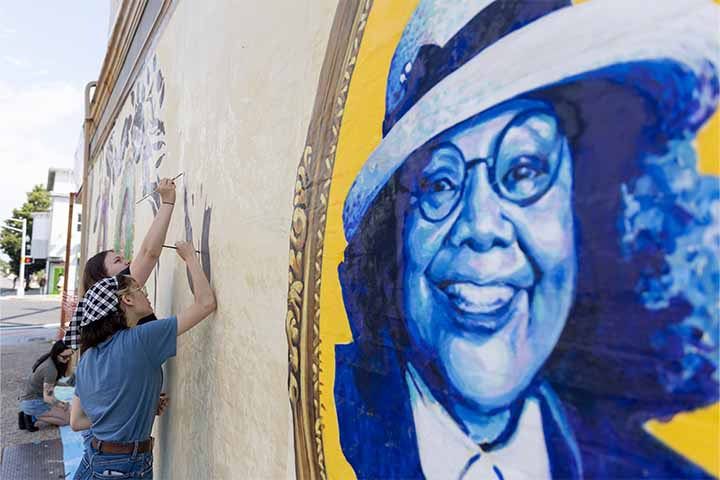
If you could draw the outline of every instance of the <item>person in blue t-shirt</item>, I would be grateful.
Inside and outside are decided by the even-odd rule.
[[[95,283],[105,278],[118,275],[131,275],[141,286],[145,284],[158,263],[171,219],[176,199],[176,185],[172,178],[162,178],[157,184],[155,191],[158,198],[153,206],[154,219],[132,261],[123,258],[122,253],[111,249],[102,251],[94,255],[87,261],[83,270],[82,281],[80,291],[81,295],[88,291]],[[80,300],[68,325],[61,325],[58,330],[58,338],[63,338],[66,345],[73,350],[78,350],[80,346],[80,324],[83,314],[84,302]],[[82,432],[84,446],[88,447],[92,434],[89,430]],[[153,312],[138,321],[138,325],[157,319]],[[162,393],[159,402],[160,412],[169,399]],[[70,367],[69,371],[73,372],[71,378],[74,385],[74,368]]]
[[[153,207],[155,217],[138,250],[131,261],[124,258],[122,253],[111,249],[102,251],[94,255],[86,263],[83,271],[80,295],[84,294],[98,281],[105,278],[118,275],[131,275],[141,286],[145,284],[158,263],[171,219],[176,199],[176,186],[173,180],[169,178],[163,178],[158,183],[155,191],[159,197],[159,204]],[[83,302],[80,300],[68,325],[61,325],[58,330],[58,339],[63,338],[65,344],[74,350],[78,350],[80,346],[80,323],[83,313]],[[138,325],[156,319],[153,313],[140,320]]]
[[[81,358],[76,371],[76,386],[71,408],[70,425],[76,431],[92,428],[93,436],[74,478],[78,480],[96,478],[100,475],[152,479],[152,454],[153,440],[150,435],[157,410],[161,384],[161,365],[176,353],[176,337],[186,332],[213,312],[216,307],[215,297],[191,244],[186,242],[177,242],[177,252],[187,265],[194,287],[194,302],[176,316],[138,325],[138,321],[153,312],[144,288],[132,276],[124,275],[103,279],[92,286],[84,296],[85,306],[81,323]]]

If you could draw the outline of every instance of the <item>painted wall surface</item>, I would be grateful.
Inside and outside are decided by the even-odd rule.
[[[313,457],[318,469],[302,474],[333,478],[701,478],[720,476],[720,411],[718,407],[720,194],[718,97],[720,5],[709,0],[637,2],[605,0],[531,2],[421,0],[409,2],[378,0],[358,16],[364,28],[346,43],[355,70],[337,80],[350,82],[338,99],[341,127],[328,127],[328,136],[338,136],[325,163],[332,174],[328,197],[299,211],[321,221],[314,247],[291,247],[291,279],[309,253],[321,258],[321,278],[289,288],[291,368],[313,379],[314,389],[291,383],[291,402],[319,415],[308,431],[314,442],[295,441],[296,458]],[[324,196],[325,170],[303,159],[298,174],[298,199]],[[297,346],[312,350],[312,371],[298,362]],[[317,338],[303,346],[301,337],[317,330]],[[317,315],[303,303],[315,296]]]
[[[215,1],[207,2],[178,2],[156,39],[101,151],[94,161],[86,187],[91,211],[87,219],[89,255],[111,247],[130,257],[136,251],[157,209],[157,195],[136,204],[163,177],[173,177],[181,171],[174,214],[166,241],[191,240],[203,251],[202,264],[217,295],[218,312],[178,341],[177,357],[166,364],[164,389],[171,398],[169,412],[156,422],[155,478],[192,479],[283,478],[295,468],[288,464],[290,418],[287,400],[287,356],[284,323],[287,286],[287,238],[296,163],[303,146],[336,3],[330,0],[310,2]],[[165,252],[147,286],[159,317],[175,314],[192,301],[185,267],[172,250]]]

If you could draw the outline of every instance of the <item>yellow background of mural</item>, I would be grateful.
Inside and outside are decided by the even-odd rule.
[[[376,0],[370,13],[349,91],[340,132],[330,194],[324,247],[320,301],[321,314],[320,325],[320,380],[321,384],[320,393],[324,451],[328,477],[334,479],[355,478],[354,472],[344,456],[340,444],[337,417],[334,401],[335,345],[352,342],[337,272],[346,245],[341,217],[344,200],[354,179],[365,161],[382,139],[381,126],[385,110],[385,91],[387,75],[394,50],[405,26],[419,0],[408,1]],[[716,404],[711,407],[676,416],[671,422],[652,421],[646,426],[651,433],[685,456],[716,475],[720,475],[720,406]],[[700,159],[699,168],[702,173],[720,175],[720,116],[716,113],[696,138]]]

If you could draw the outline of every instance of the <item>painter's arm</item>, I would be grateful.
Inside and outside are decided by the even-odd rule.
[[[70,417],[70,425],[73,431],[79,431],[86,430],[92,427],[91,420],[87,416],[83,410],[81,406],[79,399],[75,394],[72,399]]]
[[[177,336],[181,335],[199,323],[216,309],[216,302],[214,293],[210,287],[209,282],[202,269],[198,258],[191,243],[185,242],[176,242],[177,254],[185,261],[191,277],[194,288],[194,303],[185,309],[177,315]]]
[[[175,184],[173,180],[164,177],[160,182],[156,190],[159,194],[161,199],[161,204],[159,210],[152,223],[137,253],[130,264],[130,271],[133,278],[141,284],[144,285],[152,272],[162,251],[162,246],[165,241],[175,202],[176,197]]]

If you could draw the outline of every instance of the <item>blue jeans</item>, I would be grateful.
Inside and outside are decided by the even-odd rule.
[[[37,399],[23,400],[20,402],[19,409],[28,415],[38,417],[43,415],[48,412],[52,408],[48,404],[44,402],[42,398]]]
[[[104,479],[111,480],[134,479],[153,479],[153,457],[152,452],[132,454],[104,454],[100,453],[95,449],[90,447],[85,449],[84,455],[74,477],[74,480],[95,480]]]

